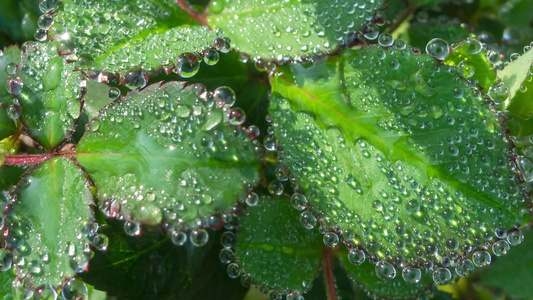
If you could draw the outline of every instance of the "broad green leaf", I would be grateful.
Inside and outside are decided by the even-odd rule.
[[[363,247],[381,261],[401,257],[408,266],[427,260],[438,262],[435,257],[449,255],[452,250],[462,254],[464,245],[470,245],[475,250],[494,237],[497,227],[508,229],[520,222],[520,213],[528,201],[522,191],[520,178],[509,165],[514,161],[501,121],[490,109],[479,93],[473,92],[451,67],[440,64],[429,55],[415,55],[410,49],[400,50],[369,46],[359,51],[345,51],[340,57],[318,60],[311,64],[297,64],[280,69],[278,75],[272,78],[273,87],[271,105],[272,126],[283,154],[283,161],[294,176],[297,189],[306,192],[310,205],[330,229],[339,224],[345,231],[344,238]]]
[[[497,73],[497,78],[501,80],[506,85],[509,90],[509,96],[508,98],[512,101],[516,93],[519,91],[522,84],[527,77],[531,75],[533,66],[533,51],[529,50],[513,61],[508,63],[504,68]]]
[[[221,232],[213,233],[206,245],[202,247],[194,247],[189,243],[180,247],[173,244],[168,236],[148,229],[139,237],[130,237],[123,231],[123,222],[109,219],[109,224],[101,227],[100,234],[105,234],[110,239],[106,251],[94,251],[94,256],[90,262],[88,272],[82,273],[81,278],[98,289],[106,291],[108,296],[113,296],[119,299],[128,299],[132,300],[143,299],[175,299],[186,300],[209,299],[217,300],[236,299],[242,299],[246,290],[240,282],[229,278],[226,272],[226,266],[220,262],[219,253],[221,249],[220,240]]]
[[[318,53],[329,52],[335,49],[337,45],[344,43],[347,34],[352,31],[361,30],[383,4],[382,0],[371,1],[367,0],[360,1],[350,0],[346,1],[330,0],[230,0],[228,1],[217,1],[218,5],[210,7],[207,20],[211,27],[221,29],[226,37],[230,38],[235,49],[248,54],[255,58],[283,61],[288,58],[314,55]],[[377,37],[377,27],[375,31]]]
[[[16,277],[14,272],[13,269],[9,269],[0,273],[0,298],[3,299],[11,299],[13,296],[13,281],[14,281]],[[0,251],[4,251],[5,250],[0,250]]]
[[[526,77],[521,83],[519,89],[515,93],[513,97],[509,99],[509,104],[506,109],[510,112],[521,118],[529,118],[533,116],[533,62]]]
[[[239,230],[236,237],[235,256],[243,275],[248,273],[251,283],[285,294],[290,291],[302,293],[308,290],[313,280],[317,275],[321,261],[324,245],[317,230],[307,230],[301,225],[299,212],[293,208],[286,197],[273,199],[265,198],[260,200],[257,207],[251,207],[245,215],[240,217]]]
[[[21,63],[17,71],[17,77],[11,78],[10,86],[12,94],[18,99],[20,106],[20,120],[25,125],[30,136],[47,149],[51,149],[57,146],[70,135],[81,112],[81,100],[85,91],[86,82],[80,72],[74,72],[74,64],[69,64],[57,55],[56,44],[52,43],[36,44],[26,43]]]
[[[0,104],[0,140],[1,140],[11,135],[15,132],[15,125],[13,119],[10,118],[7,113],[5,109]]]
[[[448,56],[444,62],[446,64],[456,67],[460,75],[467,79],[476,80],[482,88],[486,93],[496,80],[496,71],[492,64],[489,61],[487,57],[487,52],[483,50],[483,47],[479,41],[473,38],[467,38],[466,40],[458,44]]]
[[[90,72],[91,77],[96,77],[105,82],[107,74],[99,74],[101,70],[110,73],[120,73],[128,81],[128,72],[137,68],[142,68],[148,72],[154,71],[163,66],[172,66],[176,61],[179,55],[185,52],[193,52],[200,51],[212,44],[217,35],[205,27],[197,25],[188,25],[193,19],[177,5],[176,0],[136,0],[132,1],[114,0],[65,0],[57,7],[58,15],[54,17],[54,25],[50,28],[49,35],[51,39],[60,41],[59,52],[68,60],[78,60],[77,64]]]
[[[354,285],[360,286],[366,291],[380,298],[395,299],[416,299],[429,289],[429,286],[432,282],[429,277],[424,277],[423,280],[417,283],[406,283],[402,277],[400,270],[393,280],[384,280],[377,276],[375,271],[376,267],[375,265],[366,260],[360,265],[351,263],[348,258],[348,252],[344,247],[340,252],[339,258],[342,265],[348,274],[350,278],[354,281]]]
[[[530,299],[533,294],[533,287],[530,282],[533,278],[533,231],[529,229],[523,232],[525,236],[524,243],[510,250],[509,254],[496,260],[491,267],[480,274],[482,283],[487,286],[498,288],[514,299]]]
[[[108,85],[104,83],[100,83],[94,80],[87,80],[87,92],[84,97],[84,101],[85,101],[83,109],[88,114],[89,119],[93,119],[97,117],[102,109],[107,105],[111,104],[112,101],[116,99],[120,96],[120,90],[116,88],[113,88]]]
[[[425,52],[425,48],[428,42],[434,38],[440,38],[446,41],[450,44],[461,42],[469,36],[468,31],[457,22],[453,22],[443,23],[437,20],[431,20],[424,23],[416,22],[410,25],[405,36],[401,36],[400,38],[405,40],[410,46],[419,48],[423,52]]]
[[[162,85],[154,84],[139,92],[135,91],[115,103],[93,122],[78,146],[76,153],[77,159],[95,183],[100,204],[115,203],[120,206],[121,215],[149,225],[157,225],[163,220],[179,226],[197,227],[197,221],[202,221],[220,211],[229,212],[237,200],[246,196],[248,186],[253,185],[258,181],[259,162],[249,138],[241,128],[226,123],[229,108],[219,108],[220,103],[197,96],[202,87],[192,86],[184,89],[184,83],[173,82]]]
[[[9,104],[12,104],[7,100],[12,98],[12,94],[11,96],[6,89],[7,81],[9,77],[6,71],[13,72],[14,74],[15,70],[14,67],[20,63],[20,59],[21,55],[20,50],[18,46],[11,46],[1,51],[0,49],[0,103]]]
[[[90,240],[88,236],[91,233],[89,229],[93,221],[92,211],[90,207],[92,203],[92,195],[86,178],[78,166],[66,158],[54,158],[38,166],[25,176],[14,192],[14,202],[6,221],[9,231],[7,240],[8,246],[12,250],[15,270],[18,278],[29,277],[31,287],[35,288],[47,284],[58,287],[67,279],[86,269],[91,254],[89,247]]]

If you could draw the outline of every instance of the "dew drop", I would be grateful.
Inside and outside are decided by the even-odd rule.
[[[245,121],[245,112],[240,108],[235,108],[231,110],[229,118],[229,122],[231,125],[238,126],[242,125]]]
[[[201,61],[200,57],[196,54],[190,52],[186,52],[179,55],[176,62],[175,61],[176,73],[183,78],[189,78],[194,76],[198,71],[200,67],[200,63]]]
[[[447,42],[442,39],[438,38],[434,38],[428,42],[425,49],[427,54],[428,54],[434,57],[439,60],[445,60],[449,53],[449,47]]]
[[[513,246],[516,246],[522,243],[524,239],[524,235],[523,234],[519,229],[508,234],[507,239],[508,243]]]
[[[113,88],[111,88],[108,92],[108,97],[113,100],[114,100],[120,97],[121,93],[119,89],[115,87]]]
[[[41,12],[46,13],[50,12],[56,9],[59,3],[59,0],[40,0],[39,3],[39,10],[40,8]]]
[[[232,107],[234,104],[236,100],[236,96],[233,90],[229,87],[225,86],[220,86],[222,87],[219,87],[215,90],[213,95],[215,100],[224,105],[227,107]]]
[[[230,248],[234,246],[236,241],[236,238],[234,233],[229,231],[225,232],[224,232],[221,237],[221,243],[224,248]]]
[[[339,241],[339,237],[336,233],[330,232],[326,232],[328,233],[324,234],[323,239],[324,244],[328,247],[335,247],[338,245]]]
[[[317,220],[315,216],[310,212],[308,211],[304,211],[300,216],[300,221],[301,223],[304,227],[305,228],[309,230],[313,229],[315,227]]]
[[[388,280],[390,279],[394,279],[396,276],[396,269],[390,263],[381,261],[376,264],[375,269],[376,274],[379,278]]]
[[[208,241],[209,236],[208,232],[204,229],[196,229],[190,232],[190,237],[189,237],[192,244],[193,245],[197,247],[201,247],[205,245]]]
[[[235,258],[234,252],[230,249],[228,248],[224,248],[220,251],[219,256],[219,258],[222,263],[224,264],[228,264],[232,262]]]
[[[434,282],[438,285],[443,285],[447,284],[451,281],[452,277],[452,275],[449,269],[440,267],[442,268],[438,268],[433,271],[432,276]]]
[[[0,249],[0,272],[6,271],[10,269],[12,265],[12,259],[11,254],[4,249]]]
[[[7,82],[7,91],[14,96],[18,96],[21,92],[23,88],[24,85],[21,78],[20,77],[16,77],[14,78],[9,78]]]
[[[479,267],[483,267],[487,266],[491,264],[491,258],[490,254],[486,251],[478,251],[474,253],[472,257],[472,260],[475,266]]]
[[[461,61],[458,65],[457,67],[459,72],[464,78],[468,79],[475,75],[475,68],[470,62],[466,61]]]
[[[465,43],[466,47],[466,51],[470,54],[474,55],[479,53],[482,49],[482,46],[479,40],[472,38],[469,37],[466,41]]]
[[[474,265],[472,261],[468,259],[458,262],[455,268],[456,274],[460,277],[467,277],[473,273],[475,269]]]
[[[210,49],[206,51],[205,51],[203,55],[203,59],[206,65],[213,66],[217,64],[219,60],[220,56],[218,52],[214,49]]]
[[[507,241],[501,240],[496,242],[495,242],[492,247],[493,253],[497,256],[502,256],[507,254],[510,248],[510,246]]]
[[[236,278],[240,276],[240,268],[238,264],[234,263],[230,263],[227,268],[227,272],[229,277],[232,278]]]
[[[15,76],[16,74],[17,65],[14,63],[10,63],[6,65],[5,69],[5,73],[9,76]]]
[[[85,299],[87,298],[88,294],[87,286],[80,280],[78,279],[73,279],[67,283],[63,288],[61,292],[61,294],[64,300]]]
[[[174,244],[178,246],[182,246],[186,243],[187,239],[187,235],[185,232],[181,231],[172,231],[170,235],[171,236],[171,240]]]
[[[38,27],[43,30],[47,30],[53,25],[54,21],[52,16],[47,14],[44,14],[40,16],[37,23]]]
[[[378,40],[379,45],[383,47],[389,47],[393,45],[394,41],[394,39],[391,34],[387,33],[383,33],[379,35]]]
[[[104,234],[97,234],[93,237],[92,242],[94,246],[97,250],[103,251],[107,250],[107,249],[109,242],[109,238]]]
[[[402,276],[405,282],[414,284],[420,282],[422,275],[422,273],[420,269],[416,268],[407,267],[402,270]]]
[[[127,235],[132,236],[137,236],[141,234],[141,227],[140,223],[130,221],[126,221],[124,224],[124,230]]]
[[[350,263],[356,265],[360,265],[365,261],[366,257],[365,253],[360,249],[359,249],[353,248],[355,249],[351,249],[348,254],[348,259]]]
[[[305,210],[306,206],[308,202],[307,198],[302,194],[298,193],[295,193],[291,196],[290,201],[291,205],[296,209],[301,211]]]
[[[274,180],[269,183],[268,188],[269,192],[273,195],[278,196],[282,195],[283,193],[284,188],[282,182],[281,182],[278,180]]]

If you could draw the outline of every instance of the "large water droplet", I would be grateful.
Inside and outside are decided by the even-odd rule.
[[[392,279],[396,277],[396,269],[391,264],[386,262],[381,261],[376,264],[375,269],[376,274],[379,278],[386,279]]]
[[[425,49],[427,54],[431,55],[437,59],[442,60],[446,59],[449,53],[449,48],[448,44],[445,40],[438,38],[434,38],[428,42]]]
[[[406,283],[417,283],[421,280],[422,274],[421,270],[417,268],[416,268],[407,267],[402,270],[402,276]]]
[[[176,69],[176,73],[180,76],[184,78],[189,78],[194,76],[198,71],[200,67],[201,58],[197,54],[186,52],[179,55],[177,60],[175,64]]]
[[[452,277],[452,275],[449,269],[445,268],[437,268],[432,274],[432,275],[434,282],[438,285],[443,285],[447,284],[451,281]]]
[[[209,236],[208,232],[204,229],[197,229],[190,232],[190,239],[191,243],[195,246],[200,247],[204,246],[208,241]]]

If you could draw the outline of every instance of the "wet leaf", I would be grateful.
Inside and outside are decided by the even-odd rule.
[[[379,261],[389,261],[399,256],[407,266],[420,265],[426,260],[439,264],[435,257],[480,250],[482,244],[494,239],[496,228],[510,229],[521,221],[521,211],[528,201],[522,190],[520,178],[512,167],[514,158],[508,151],[510,144],[501,125],[501,119],[492,112],[480,94],[472,91],[464,80],[460,79],[456,71],[427,55],[414,55],[410,49],[400,50],[370,46],[358,51],[345,51],[340,57],[318,60],[311,64],[297,64],[284,68],[272,79],[273,95],[271,102],[272,127],[283,155],[283,161],[294,177],[297,189],[306,193],[311,208],[330,229],[337,225],[343,228],[345,240],[361,246]]]
[[[126,97],[116,102],[99,117],[93,121],[77,148],[76,157],[95,183],[102,209],[110,216],[121,216],[149,225],[157,225],[164,220],[177,227],[198,227],[198,221],[204,221],[215,213],[230,211],[238,199],[244,198],[248,186],[254,185],[258,180],[259,163],[249,138],[240,127],[226,123],[229,107],[220,108],[221,103],[199,97],[196,88],[204,89],[198,85],[183,89],[184,83],[171,82],[163,85],[154,84],[139,92],[132,92]],[[229,95],[229,90],[223,89]]]
[[[67,0],[57,7],[58,15],[53,17],[54,25],[50,28],[49,37],[60,42],[58,50],[67,60],[76,60],[78,65],[87,70],[91,70],[91,76],[103,81],[107,81],[109,75],[117,73],[127,77],[127,73],[137,68],[141,68],[148,72],[154,71],[164,66],[174,67],[179,55],[185,52],[195,52],[200,51],[212,44],[217,35],[205,27],[197,25],[187,25],[192,22],[192,18],[178,6],[175,0],[138,0],[125,2],[120,0],[105,1],[99,0]]]
[[[28,43],[22,56],[21,64],[17,70],[17,77],[11,78],[9,83],[11,92],[18,100],[20,107],[20,119],[27,129],[30,136],[47,149],[53,149],[70,136],[81,111],[81,100],[85,91],[85,80],[80,72],[74,72],[74,65],[66,63],[62,58],[57,55],[55,43],[34,44]]]
[[[446,41],[450,44],[454,43],[458,43],[466,39],[469,35],[466,29],[457,22],[442,22],[438,20],[431,20],[424,22],[413,22],[409,27],[405,35],[400,38],[405,39],[410,46],[419,48],[423,53],[428,42],[434,38],[440,38]]]
[[[1,51],[0,60],[0,103],[11,105],[10,101],[7,101],[12,98],[12,97],[6,89],[7,81],[9,77],[6,70],[11,72],[12,69],[14,73],[14,67],[20,63],[20,50],[18,46],[11,46]]]
[[[248,54],[255,58],[283,61],[289,58],[294,58],[302,56],[311,56],[319,53],[332,51],[336,46],[345,42],[346,37],[349,32],[362,29],[367,22],[382,5],[382,0],[371,1],[305,0],[284,1],[272,0],[232,0],[228,1],[217,1],[217,5],[211,5],[207,19],[212,28],[219,28],[223,31],[225,36],[229,37],[237,50]],[[376,26],[374,40],[377,36],[378,31]]]
[[[289,199],[283,197],[274,199],[265,198],[260,200],[257,207],[251,207],[247,213],[240,218],[239,230],[236,236],[235,256],[242,274],[249,274],[249,280],[256,285],[285,294],[290,291],[302,294],[308,290],[319,269],[324,245],[317,230],[306,230],[300,222],[300,215],[290,204]]]
[[[67,279],[86,269],[91,253],[89,247],[90,241],[89,236],[93,218],[90,206],[92,202],[92,195],[86,179],[78,166],[66,158],[53,158],[52,160],[42,163],[25,176],[15,191],[15,200],[6,221],[8,228],[7,247],[13,252],[13,263],[18,278],[28,277],[30,287],[36,288],[42,285],[49,284],[55,287],[61,286]]]
[[[533,61],[533,51],[529,50],[514,60],[508,63],[502,70],[497,72],[497,78],[503,81],[509,90],[509,99],[513,102],[515,96],[520,90],[522,84],[532,75]]]
[[[11,135],[15,132],[15,124],[13,120],[8,115],[5,109],[0,104],[0,140],[1,140]]]

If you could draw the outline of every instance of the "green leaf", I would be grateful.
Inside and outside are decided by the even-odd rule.
[[[533,51],[529,50],[521,55],[521,56],[510,62],[501,70],[497,74],[497,78],[503,81],[503,82],[509,90],[509,98],[512,102],[514,97],[527,77],[531,75],[533,66]]]
[[[118,299],[176,299],[185,300],[208,299],[242,299],[246,290],[240,282],[229,278],[226,272],[226,266],[219,261],[220,243],[220,232],[214,233],[205,246],[201,247],[194,247],[189,243],[181,247],[175,246],[168,236],[147,229],[140,237],[129,237],[123,230],[123,222],[109,219],[109,225],[101,226],[100,233],[108,236],[109,244],[106,251],[95,251],[89,265],[89,271],[81,274],[83,280],[98,289],[106,291],[109,296],[114,296]]]
[[[346,51],[338,57],[318,60],[311,64],[298,64],[283,68],[272,79],[271,115],[273,119],[272,127],[283,155],[283,160],[294,177],[298,190],[305,191],[311,207],[329,228],[339,225],[346,231],[343,238],[363,247],[379,260],[391,260],[399,256],[409,266],[420,264],[425,260],[435,261],[435,255],[446,256],[453,251],[463,254],[463,246],[470,245],[475,250],[495,236],[496,227],[508,229],[520,222],[520,212],[528,201],[522,191],[520,178],[509,166],[513,159],[508,150],[511,146],[499,119],[485,103],[480,93],[474,93],[456,71],[427,55],[415,55],[410,49],[402,50],[369,46],[359,51]]]
[[[523,119],[530,118],[533,114],[533,65],[532,63],[528,74],[521,83],[519,89],[515,93],[513,97],[509,99],[509,105],[506,109],[510,112]]]
[[[354,285],[362,288],[369,293],[372,293],[380,298],[395,299],[418,299],[427,290],[432,282],[429,277],[424,277],[422,281],[417,283],[406,283],[399,273],[393,280],[383,280],[376,275],[376,266],[372,264],[367,260],[360,265],[350,263],[347,249],[343,248],[340,252],[339,258],[342,265],[352,280]]]
[[[86,269],[91,253],[89,247],[89,229],[93,221],[92,211],[90,207],[92,203],[92,196],[87,180],[79,167],[69,160],[64,158],[54,158],[49,161],[43,163],[24,176],[14,193],[15,200],[6,221],[9,231],[7,240],[9,249],[12,249],[13,259],[17,277],[22,278],[28,276],[31,287],[35,288],[47,284],[57,287],[63,284],[65,280]]]
[[[12,70],[14,66],[20,64],[21,54],[20,50],[18,46],[11,46],[2,51],[0,50],[1,55],[0,56],[0,103],[9,104],[7,100],[13,98],[8,92],[6,88],[3,88],[7,85],[7,81],[9,77],[5,70]]]
[[[81,113],[81,100],[85,91],[86,82],[80,72],[74,72],[74,64],[69,64],[57,55],[56,44],[52,43],[36,44],[26,43],[21,63],[17,71],[18,77],[9,79],[12,93],[18,99],[20,106],[20,119],[27,129],[30,136],[47,149],[53,149],[70,136],[75,124]]]
[[[157,225],[163,220],[180,227],[185,226],[198,227],[197,221],[204,220],[215,213],[230,211],[237,200],[245,197],[247,188],[258,181],[259,162],[249,138],[241,128],[226,123],[229,108],[222,109],[213,99],[202,99],[197,94],[204,91],[202,86],[191,86],[183,90],[185,83],[171,82],[163,85],[154,84],[139,92],[133,92],[107,109],[100,117],[94,120],[78,146],[76,153],[77,160],[89,174],[96,185],[98,197],[102,205],[113,203],[120,205],[121,215],[149,225]]]
[[[529,229],[523,232],[525,236],[524,243],[512,249],[508,255],[497,259],[490,268],[481,273],[481,282],[486,286],[498,288],[514,299],[530,299],[533,292],[533,286],[530,284],[533,277],[533,250],[533,231]]]
[[[13,120],[7,114],[6,110],[0,104],[0,140],[1,140],[11,135],[15,132],[15,124]]]
[[[370,1],[366,0],[362,1],[349,0],[344,2],[325,0],[292,0],[288,1],[268,0],[231,0],[227,1],[218,1],[216,6],[211,5],[207,19],[212,28],[218,28],[222,30],[225,36],[229,37],[236,50],[249,54],[254,58],[283,61],[289,58],[297,58],[303,56],[310,56],[324,52],[331,52],[336,46],[345,42],[346,35],[351,31],[360,30],[383,4],[382,0]],[[375,30],[377,38],[377,27]]]
[[[55,23],[50,29],[49,34],[50,38],[61,42],[59,50],[67,60],[78,60],[77,64],[90,72],[91,77],[96,77],[103,81],[107,80],[108,73],[120,73],[122,80],[128,81],[128,72],[140,67],[148,72],[157,71],[162,65],[172,67],[181,53],[201,51],[212,44],[217,35],[205,27],[196,25],[187,25],[193,20],[186,12],[182,10],[174,0],[138,0],[125,2],[120,0],[107,1],[103,0],[64,0],[58,8],[58,15],[53,18]]]
[[[39,0],[2,0],[2,9],[0,12],[0,33],[7,35],[12,40],[18,42],[23,42],[32,39],[37,28],[37,22],[40,12],[38,7],[39,5]]]
[[[16,277],[14,272],[13,269],[11,269],[6,271],[0,272],[0,298],[3,299],[9,299],[13,298],[13,281],[14,281]],[[0,251],[4,251],[5,250],[0,250]]]
[[[257,207],[251,207],[245,215],[240,217],[239,230],[236,237],[235,256],[242,274],[248,274],[251,283],[285,294],[290,291],[302,294],[308,290],[313,280],[317,275],[321,260],[324,246],[317,229],[309,230],[305,229],[300,222],[300,215],[291,205],[288,199],[283,197],[274,199],[265,198],[260,200]]]
[[[487,52],[483,50],[483,47],[477,39],[469,38],[458,44],[443,63],[456,67],[461,75],[467,79],[476,80],[486,93],[496,80],[496,71],[492,64],[489,61],[487,57]]]

